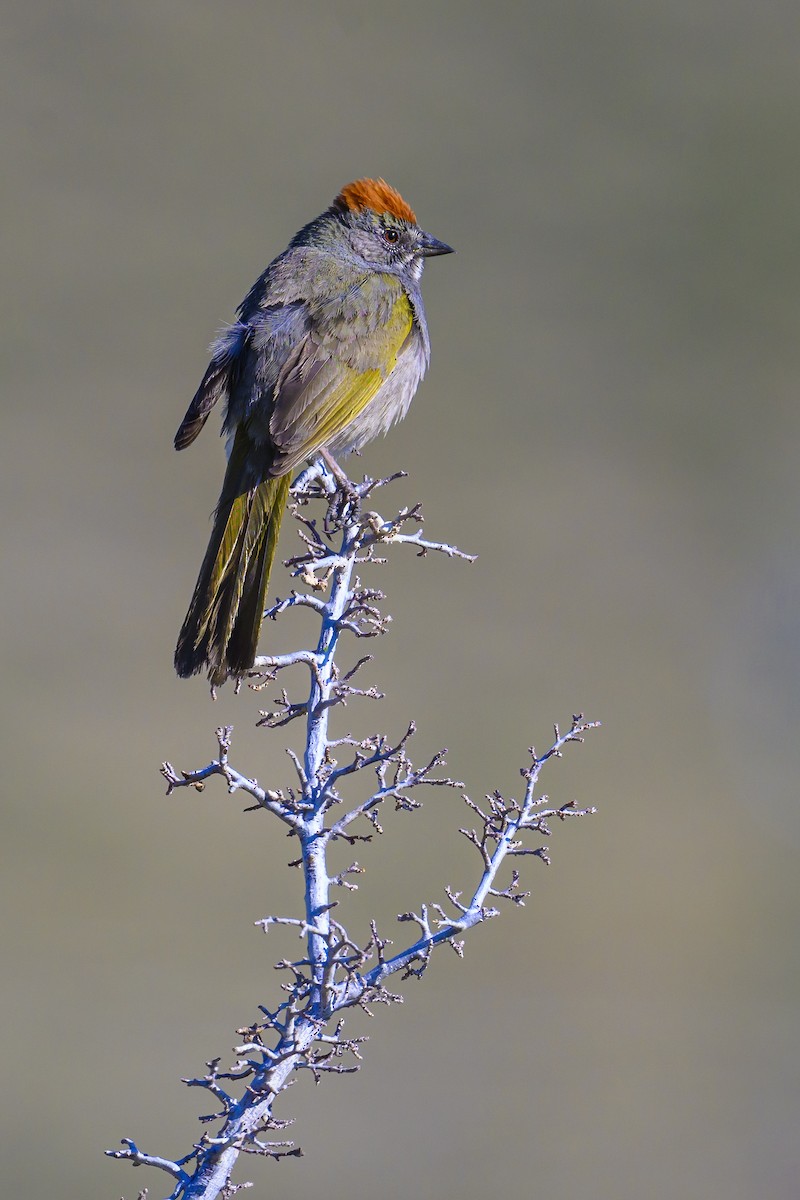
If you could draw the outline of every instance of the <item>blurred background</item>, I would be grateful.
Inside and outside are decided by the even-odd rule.
[[[604,724],[542,779],[554,801],[598,805],[598,816],[554,830],[552,868],[526,863],[530,902],[470,936],[465,961],[441,953],[422,984],[404,984],[405,1005],[348,1028],[372,1034],[360,1075],[312,1084],[303,1076],[280,1104],[306,1157],[280,1165],[248,1160],[239,1172],[261,1196],[481,1197],[517,1193],[553,1198],[797,1197],[800,1159],[798,719],[800,715],[800,218],[800,18],[793,2],[560,0],[535,5],[155,2],[123,4],[8,4],[0,61],[4,144],[3,493],[3,949],[4,1177],[11,1196],[165,1196],[168,1179],[102,1158],[125,1135],[152,1153],[185,1154],[209,1102],[178,1083],[237,1042],[235,1031],[280,995],[271,964],[298,945],[252,927],[263,914],[297,912],[301,885],[280,829],[217,785],[164,799],[161,759],[189,769],[214,757],[216,725],[234,723],[233,763],[273,787],[291,780],[284,735],[253,728],[267,697],[176,680],[171,655],[208,535],[224,464],[213,421],[191,451],[176,457],[171,438],[207,363],[206,346],[270,258],[354,176],[385,175],[458,255],[429,263],[424,288],[433,344],[433,366],[405,423],[353,465],[358,473],[410,472],[378,499],[384,510],[423,500],[427,535],[479,554],[474,566],[399,552],[369,582],[387,590],[394,622],[363,679],[388,693],[381,705],[351,702],[339,730],[400,732],[415,717],[419,759],[446,744],[450,771],[478,798],[493,787],[517,795],[527,749],[579,710]],[[372,913],[390,935],[395,914],[475,881],[458,794],[431,791],[417,816],[386,814],[386,837],[357,855],[369,870],[343,913],[361,935]],[[266,633],[276,651],[301,636],[291,618]]]

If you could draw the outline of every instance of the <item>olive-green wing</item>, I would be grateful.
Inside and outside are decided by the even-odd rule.
[[[286,361],[277,382],[269,431],[279,455],[272,471],[287,472],[333,440],[360,416],[396,365],[397,358],[412,329],[415,314],[407,294],[393,277],[371,275],[332,312],[326,309]],[[372,290],[381,289],[377,304]]]

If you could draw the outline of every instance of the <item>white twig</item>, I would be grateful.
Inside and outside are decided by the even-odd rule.
[[[402,509],[391,519],[359,510],[361,501],[390,480],[364,480],[340,491],[325,467],[318,464],[304,472],[293,490],[293,507],[304,549],[286,563],[308,588],[276,603],[265,615],[276,619],[298,605],[312,610],[320,621],[316,647],[257,657],[250,686],[257,691],[269,687],[279,672],[298,665],[308,668],[308,693],[297,697],[282,689],[271,712],[263,712],[258,724],[272,729],[303,721],[302,748],[287,747],[296,774],[293,786],[268,790],[230,765],[231,726],[217,728],[218,757],[199,769],[179,773],[169,762],[162,765],[168,795],[181,788],[201,790],[212,776],[222,776],[230,794],[241,792],[282,822],[300,846],[292,865],[302,869],[304,882],[303,916],[268,916],[255,923],[265,931],[277,926],[296,931],[303,947],[300,957],[278,961],[284,999],[272,1010],[260,1004],[258,1021],[240,1029],[235,1061],[223,1071],[218,1058],[208,1062],[206,1075],[184,1080],[188,1087],[205,1089],[214,1100],[215,1111],[199,1119],[217,1131],[205,1132],[185,1157],[175,1161],[142,1152],[131,1139],[123,1139],[124,1150],[106,1151],[112,1157],[161,1169],[176,1181],[169,1200],[231,1196],[244,1185],[231,1183],[231,1172],[241,1153],[276,1158],[303,1153],[292,1142],[263,1140],[263,1134],[286,1126],[273,1115],[274,1101],[303,1069],[315,1077],[358,1071],[362,1038],[348,1039],[343,1034],[343,1011],[353,1006],[388,1005],[403,999],[384,987],[389,975],[422,976],[436,947],[446,942],[461,956],[465,932],[498,914],[501,900],[521,905],[530,894],[522,891],[517,869],[503,886],[498,878],[505,862],[535,855],[548,862],[546,846],[526,844],[531,834],[549,836],[548,821],[594,812],[568,804],[553,808],[537,790],[541,769],[596,725],[576,716],[565,734],[556,727],[553,745],[521,772],[526,784],[520,801],[494,793],[479,804],[464,796],[473,823],[460,831],[478,853],[476,876],[468,893],[445,887],[445,903],[421,903],[397,919],[417,927],[416,936],[392,955],[372,920],[369,939],[362,944],[346,930],[332,889],[345,898],[365,869],[357,862],[338,872],[328,868],[328,853],[333,843],[367,842],[382,831],[377,812],[387,801],[410,812],[421,805],[415,794],[422,787],[463,788],[463,784],[442,775],[444,750],[417,767],[408,753],[415,725],[394,741],[383,734],[330,736],[330,711],[357,698],[379,699],[376,687],[354,687],[351,679],[372,661],[366,654],[346,670],[336,665],[342,639],[381,636],[391,619],[380,610],[381,591],[363,587],[355,574],[358,564],[380,564],[377,549],[411,545],[421,557],[432,551],[471,562],[474,556],[406,529],[423,521],[419,505]],[[367,798],[346,803],[341,788],[366,769],[377,781]],[[319,499],[330,506],[324,523],[308,515],[308,505]]]

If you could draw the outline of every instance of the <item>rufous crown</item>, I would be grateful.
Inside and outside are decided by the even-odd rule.
[[[350,183],[343,187],[333,203],[340,210],[357,212],[365,208],[369,208],[378,213],[389,213],[398,218],[412,224],[417,224],[415,213],[398,192],[382,178],[377,179],[363,178]]]

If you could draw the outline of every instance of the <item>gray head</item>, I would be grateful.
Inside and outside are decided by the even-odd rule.
[[[361,179],[344,186],[328,211],[297,235],[292,244],[340,243],[343,236],[354,257],[373,269],[382,269],[419,278],[422,272],[425,258],[452,252],[452,248],[419,228],[415,214],[399,193],[382,179]]]

